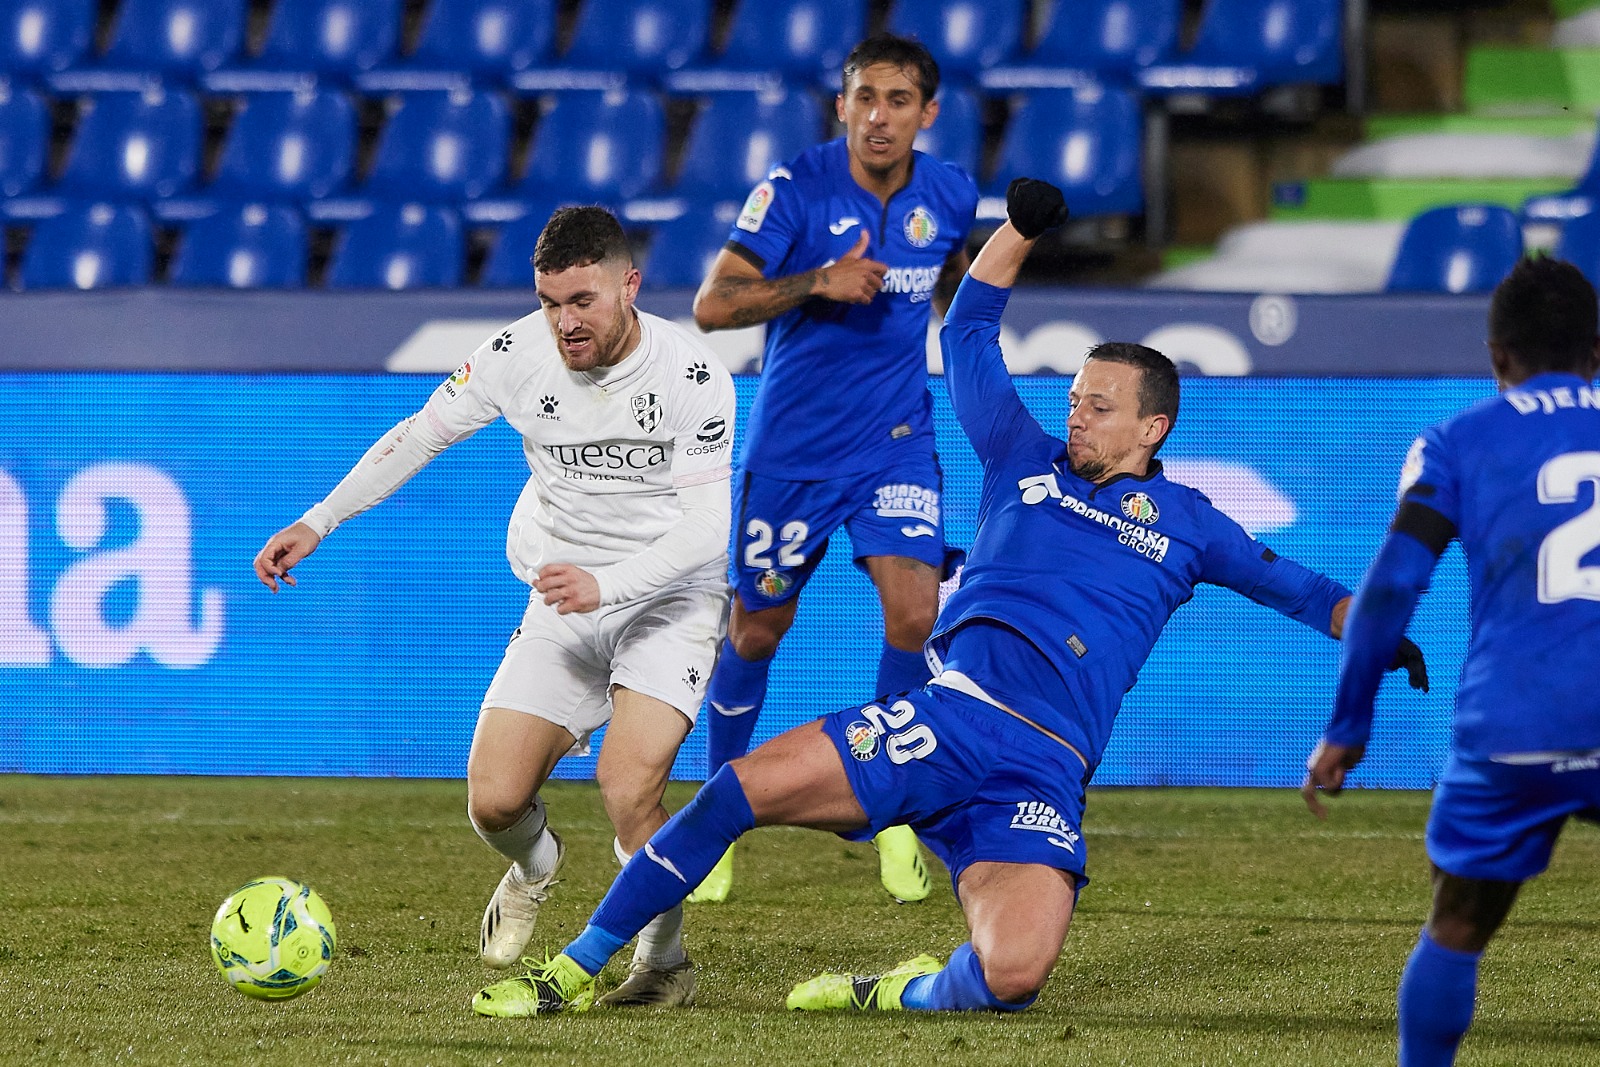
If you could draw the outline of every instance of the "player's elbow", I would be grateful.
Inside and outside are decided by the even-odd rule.
[[[728,328],[732,325],[731,310],[725,301],[709,294],[703,289],[696,294],[692,307],[692,314],[697,326],[703,331],[708,332]]]

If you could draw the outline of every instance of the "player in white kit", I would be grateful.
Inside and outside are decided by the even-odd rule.
[[[622,863],[667,820],[662,794],[679,746],[695,721],[725,628],[734,390],[729,374],[696,336],[670,322],[634,309],[641,279],[618,221],[601,207],[576,207],[555,212],[539,237],[532,260],[541,308],[493,336],[436,389],[422,409],[381,438],[327,497],[269,540],[255,559],[256,574],[273,592],[336,526],[388,497],[441,451],[503,416],[520,433],[531,474],[511,515],[506,550],[513,571],[533,587],[527,609],[482,703],[468,762],[468,814],[480,837],[512,862],[483,915],[481,954],[488,965],[507,968],[520,958],[565,852],[537,792],[562,756],[584,748],[591,733],[610,720],[596,774]],[[695,973],[681,943],[682,906],[658,917],[639,939],[631,977],[603,1000],[612,1006],[692,1004]]]

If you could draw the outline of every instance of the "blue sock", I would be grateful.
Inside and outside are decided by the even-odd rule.
[[[1007,1012],[1023,1010],[1037,1000],[1037,993],[1018,1004],[997,999],[986,984],[981,965],[971,944],[967,942],[957,948],[944,968],[935,974],[912,979],[901,995],[901,1005],[905,1010],[934,1011],[986,1010]]]
[[[932,676],[922,651],[909,652],[894,647],[885,641],[880,658],[877,675],[875,692],[880,697],[922,688]]]
[[[638,934],[654,917],[684,900],[737,838],[755,826],[755,817],[741,785],[731,768],[722,768],[706,783],[689,803],[637,850],[607,891],[583,932],[563,951],[590,974],[597,974],[619,949]]]
[[[1482,954],[1456,951],[1438,945],[1424,930],[1406,964],[1400,983],[1398,997],[1400,1049],[1399,1058],[1400,1067],[1447,1067],[1454,1062],[1457,1046],[1472,1022],[1479,960]]]
[[[729,640],[725,637],[716,667],[708,687],[705,704],[708,723],[708,757],[707,778],[713,777],[725,763],[742,756],[747,752],[767,690],[768,674],[773,656],[751,662],[740,657]]]

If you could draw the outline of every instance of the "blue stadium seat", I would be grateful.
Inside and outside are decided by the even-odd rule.
[[[824,130],[816,100],[803,90],[791,94],[746,92],[713,93],[706,98],[685,141],[682,166],[671,192],[705,201],[728,198],[743,198],[755,184],[763,180],[773,165],[790,159],[819,141]]]
[[[50,133],[50,122],[42,99],[35,92],[19,86],[10,86],[0,79],[0,195],[12,197],[32,190],[42,177],[47,156]]]
[[[981,103],[971,90],[960,86],[943,85],[937,98],[940,108],[934,125],[918,134],[914,147],[935,157],[958,165],[976,178],[980,166],[983,143],[983,119]]]
[[[97,7],[96,0],[14,0],[0,8],[0,72],[40,76],[68,69],[81,61],[90,51],[94,38]]]
[[[1170,58],[1177,46],[1182,10],[1181,0],[1073,0],[1071,4],[1057,3],[1052,10],[1050,19],[1033,48],[1012,65],[985,70],[980,79],[986,87],[997,89],[1059,87],[1087,84],[1094,81],[1132,82],[1139,70]]]
[[[1563,224],[1553,252],[1556,257],[1571,262],[1595,285],[1600,285],[1600,212],[1592,211],[1569,219]]]
[[[553,47],[556,16],[554,0],[453,0],[432,3],[410,63],[415,66],[463,70],[481,78],[501,77],[537,63],[549,63]]]
[[[265,288],[297,288],[305,285],[308,241],[305,222],[296,210],[282,205],[250,203],[221,205],[215,213],[186,223],[170,275],[171,284],[242,289]]]
[[[184,77],[215,69],[238,58],[243,42],[248,0],[120,0],[113,37],[102,60],[105,66],[152,70],[168,76]]]
[[[1558,193],[1537,195],[1529,198],[1521,207],[1524,220],[1536,222],[1559,222],[1592,213],[1600,206],[1600,139],[1597,139],[1585,171],[1573,188]]]
[[[739,0],[730,25],[726,46],[714,64],[725,69],[774,71],[794,81],[804,83],[837,73],[850,49],[863,35],[866,18],[865,0]]]
[[[254,65],[262,68],[312,72],[345,77],[395,58],[401,18],[401,0],[276,0],[264,46]]]
[[[20,283],[23,289],[54,288],[95,289],[108,287],[145,285],[151,278],[153,251],[150,222],[144,211],[135,205],[98,203],[70,204],[63,212],[36,222],[21,262]]]
[[[327,285],[336,288],[373,288],[397,290],[425,287],[452,287],[461,283],[463,251],[461,222],[456,212],[447,208],[414,203],[379,205],[369,216],[346,224],[336,239],[329,266]]]
[[[548,95],[537,129],[526,171],[517,188],[518,195],[535,200],[575,199],[614,203],[653,191],[660,180],[664,157],[665,123],[661,103],[653,93],[638,91],[607,92],[577,91]]]
[[[1412,219],[1404,230],[1386,287],[1389,292],[1483,293],[1492,290],[1512,269],[1523,254],[1523,236],[1516,212],[1497,204],[1466,204],[1441,207],[1426,211]]]
[[[713,209],[692,211],[655,228],[641,269],[644,286],[651,288],[698,288],[709,272],[711,265],[727,241],[732,224],[740,209],[740,201],[723,201]]]
[[[80,98],[79,119],[65,167],[53,191],[77,195],[136,199],[166,197],[190,190],[198,170],[202,138],[202,117],[196,97],[186,90],[154,90],[147,92],[110,92]]]
[[[505,101],[497,92],[418,92],[396,94],[391,112],[381,134],[363,192],[392,199],[407,198],[432,201],[449,201],[477,197],[504,181],[510,121]]]
[[[1024,23],[1023,4],[1018,0],[897,0],[890,15],[888,28],[897,34],[918,37],[937,60],[944,78],[972,77],[979,71],[1014,59],[1020,44]]]
[[[1343,78],[1343,0],[1212,0],[1205,9],[1193,46],[1171,60],[1140,70],[1139,79],[1146,89],[1157,92],[1204,92],[1217,95],[1246,95],[1270,86],[1296,84],[1337,84]]]
[[[625,71],[640,77],[657,76],[680,67],[703,54],[708,37],[711,0],[583,0],[571,44],[559,62],[565,67]]]
[[[554,207],[542,203],[520,218],[496,228],[493,244],[483,264],[478,281],[479,286],[531,289],[534,283],[534,274],[531,260],[536,242]]]
[[[208,192],[237,197],[300,200],[324,197],[343,189],[352,170],[358,129],[351,101],[341,92],[325,90],[307,93],[269,92],[244,94],[223,145],[217,170]]]
[[[1074,216],[1142,213],[1144,206],[1142,174],[1142,115],[1140,102],[1131,92],[1110,86],[1078,89],[1047,89],[1016,95],[1003,137],[997,171],[985,188],[990,196],[1003,196],[1009,180],[1020,175],[1041,178],[1059,185]]]

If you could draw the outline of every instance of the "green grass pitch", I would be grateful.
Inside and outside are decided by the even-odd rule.
[[[1328,824],[1311,820],[1293,791],[1095,790],[1085,828],[1093,873],[1060,963],[1036,1007],[1018,1016],[798,1015],[781,1006],[791,984],[827,968],[871,972],[923,951],[946,955],[965,935],[946,879],[925,903],[898,907],[878,888],[872,849],[804,830],[759,830],[742,844],[733,900],[691,907],[686,934],[700,969],[699,1006],[682,1012],[604,1012],[521,1021],[477,1019],[466,1010],[471,993],[494,976],[476,960],[477,922],[502,864],[467,828],[461,781],[0,777],[0,1064],[715,1064],[1200,1065],[1393,1064],[1395,984],[1426,907],[1427,877],[1421,837],[1428,797],[1417,793],[1354,793],[1338,801]],[[1477,1025],[1464,1047],[1461,1064],[1600,1065],[1600,934],[1594,912],[1600,833],[1570,826],[1550,873],[1531,885],[1483,965]],[[215,971],[206,946],[210,917],[224,896],[250,876],[298,877],[324,894],[339,925],[339,952],[321,989],[288,1004],[253,1003],[230,990]],[[614,873],[608,830],[592,783],[559,783],[547,790],[553,820],[569,839],[568,865],[536,935],[535,948],[557,948],[578,930]],[[682,806],[692,787],[674,785],[668,807]],[[616,981],[625,958],[601,979]]]

